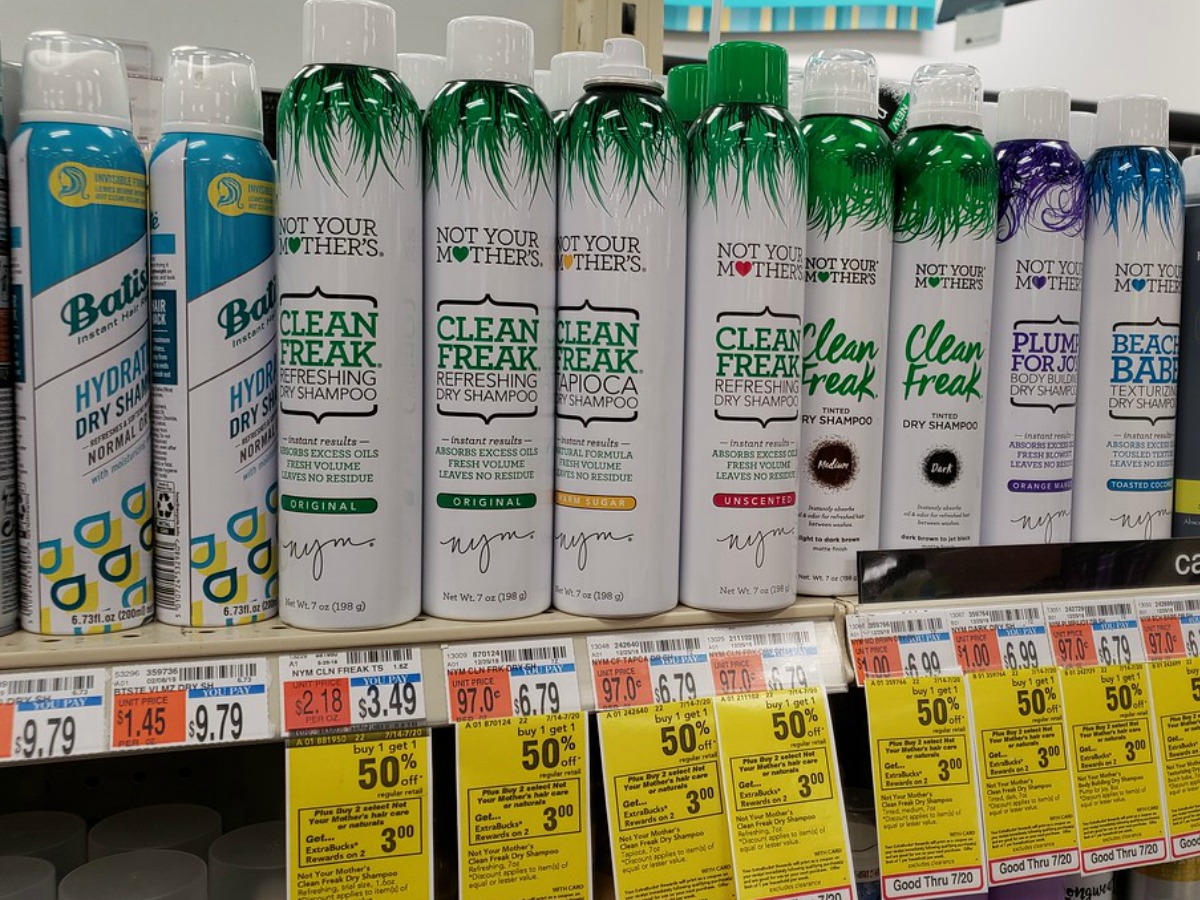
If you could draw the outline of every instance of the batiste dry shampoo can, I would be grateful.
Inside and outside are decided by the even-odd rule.
[[[991,148],[980,132],[981,81],[972,66],[935,64],[921,67],[914,76],[909,131],[896,146],[897,198],[887,381],[884,470],[880,543],[882,547],[963,546],[979,542],[989,337],[995,252],[997,175]]]
[[[554,408],[555,197],[556,171],[554,126],[546,109],[533,92],[533,32],[525,23],[476,15],[450,21],[447,32],[448,84],[433,101],[426,117],[426,260],[425,327],[427,365],[425,403],[425,611],[443,618],[502,619],[542,612],[550,605]]]
[[[765,42],[726,42],[711,48],[708,60],[709,107],[691,130],[685,390],[684,467],[681,600],[688,605],[715,610],[777,609],[793,602],[795,596],[797,455],[800,432],[800,356],[804,288],[806,152],[795,121],[787,110],[787,53]]]
[[[145,159],[132,134],[124,67],[119,48],[109,41],[58,32],[33,33],[25,42],[22,123],[11,153],[12,217],[22,605],[22,627],[41,633],[77,634],[114,631],[139,625],[153,614],[151,579],[152,560],[149,325]]]
[[[1084,270],[1072,541],[1156,539],[1171,533],[1183,228],[1184,190],[1180,166],[1167,149],[1169,104],[1162,98],[1133,96],[1105,99],[1099,104],[1096,149],[1087,166],[1088,213]]]
[[[262,142],[261,103],[253,61],[242,54],[185,46],[171,52],[164,90],[164,131],[151,162],[152,374],[156,614],[161,622],[197,626],[245,624],[274,616],[278,605],[276,538],[276,321],[277,299],[274,250],[274,168]]]
[[[807,262],[802,377],[800,471],[798,507],[798,591],[803,594],[854,593],[857,582],[856,551],[878,546],[884,418],[884,382],[891,275],[894,178],[892,142],[875,120],[878,110],[878,81],[874,58],[858,50],[832,50],[811,56],[804,81],[807,91],[802,129],[808,153]]]
[[[645,66],[643,45],[632,39],[612,39],[605,42],[604,60],[583,96],[560,126],[554,602],[560,610],[589,615],[650,615],[677,604],[681,475],[678,467],[682,437],[684,282],[686,255],[686,143],[682,127],[663,101],[662,90]]]
[[[420,300],[422,284],[420,119],[414,98],[393,72],[396,62],[394,10],[371,0],[308,0],[304,7],[304,65],[280,98],[277,260],[279,291],[279,512],[281,617],[291,625],[328,630],[380,628],[406,621],[419,613],[421,581],[420,360]]]
[[[1000,141],[996,149],[1000,185],[996,269],[984,473],[982,543],[991,544],[1054,543],[1070,539],[1080,305],[1083,273],[1085,192],[1083,164],[1069,144],[1069,94],[1062,90],[1032,88],[1004,91],[1000,96],[997,128]]]

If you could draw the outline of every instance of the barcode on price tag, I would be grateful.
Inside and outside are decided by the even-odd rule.
[[[901,610],[897,611],[857,613],[847,617],[847,628],[858,685],[862,686],[867,678],[886,678],[930,676],[959,673],[949,622],[944,614],[925,611]]]
[[[673,632],[640,632],[588,637],[588,647],[597,709],[601,710],[679,701],[714,696],[715,692],[709,652],[709,642],[712,632],[704,629]]]
[[[977,672],[1028,669],[1052,664],[1048,632],[1041,605],[969,607],[947,611],[953,636],[957,662],[964,672]]]
[[[0,676],[0,762],[14,762],[78,756],[106,752],[105,671],[98,668],[57,672],[47,671],[16,673]]]
[[[708,651],[715,691],[718,696],[774,690],[785,690],[822,685],[819,650],[814,632],[808,623],[786,623],[713,630],[708,636]]]
[[[1056,663],[1063,667],[1070,667],[1140,663],[1146,660],[1135,603],[1128,601],[1100,600],[1094,600],[1047,603],[1044,608],[1051,639],[1051,647]]]
[[[116,667],[112,673],[111,748],[115,750],[186,745],[198,746],[264,740],[274,737],[269,714],[268,665],[264,657],[175,663],[156,663]]]
[[[1140,598],[1136,604],[1141,624],[1144,647],[1148,659],[1155,660],[1186,658],[1200,658],[1200,598],[1186,597],[1156,597],[1152,598]]]
[[[282,686],[282,720],[285,734],[316,729],[361,726],[409,724],[423,721],[426,715],[420,651],[410,647],[393,647],[298,654],[280,658],[280,675]]]
[[[581,711],[573,642],[570,637],[499,644],[450,645],[443,648],[443,658],[447,676],[448,703],[452,722]]]

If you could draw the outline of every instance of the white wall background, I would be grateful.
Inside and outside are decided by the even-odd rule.
[[[775,35],[801,65],[812,49],[845,43],[875,52],[885,74],[906,78],[922,61],[961,60],[980,67],[988,90],[1035,84],[1062,86],[1079,98],[1093,100],[1115,93],[1146,92],[1166,95],[1175,109],[1200,113],[1200,0],[1040,0],[1006,9],[1002,42],[998,46],[955,53],[952,24],[921,33],[871,33]],[[37,28],[60,28],[148,42],[153,47],[158,71],[169,48],[183,43],[228,47],[250,53],[257,61],[263,86],[281,88],[299,66],[301,0],[0,0],[0,51],[5,59],[18,59],[24,35]],[[386,0],[396,7],[400,49],[442,52],[446,21],[460,14],[485,13],[522,19],[534,26],[539,68],[559,49],[563,0]],[[706,49],[705,36],[669,34],[664,48],[668,54],[702,57]]]
[[[1063,87],[1080,99],[1095,100],[1117,93],[1152,93],[1166,96],[1175,110],[1200,113],[1200,0],[1038,0],[1005,9],[1002,42],[991,47],[955,53],[953,24],[938,26],[931,33],[866,33],[773,35],[769,38],[785,46],[793,55],[793,65],[802,65],[811,52],[821,47],[846,45],[868,50],[878,57],[883,74],[906,79],[920,63],[934,61],[962,61],[979,67],[987,90],[1033,85]],[[702,57],[708,41],[705,36],[668,34],[664,50],[667,54]]]
[[[172,47],[188,44],[241,50],[255,59],[263,87],[282,88],[300,66],[302,0],[0,0],[0,55],[6,60],[19,60],[24,36],[33,30],[53,28],[150,43],[154,52],[156,73],[161,74],[163,61]],[[483,13],[525,20],[534,28],[537,65],[544,68],[561,43],[562,0],[384,0],[397,9],[398,50],[443,53],[446,22],[457,16]]]

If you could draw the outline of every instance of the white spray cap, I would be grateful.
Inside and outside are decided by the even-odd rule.
[[[5,61],[0,66],[0,94],[3,100],[3,113],[4,137],[7,143],[11,145],[20,121],[22,69],[19,63]]]
[[[536,69],[534,73],[534,90],[537,95],[549,109],[549,105],[551,101],[551,72],[547,69]]]
[[[374,0],[307,0],[303,9],[303,64],[341,64],[394,70],[396,63],[395,13],[392,7]]]
[[[920,66],[914,75],[910,92],[911,106],[908,122],[910,128],[939,125],[982,129],[982,81],[975,67],[963,64],[938,63]]]
[[[878,73],[874,57],[866,52],[848,49],[832,49],[815,52],[809,59],[804,72],[802,86],[805,116],[832,114],[874,118],[878,112]]]
[[[596,78],[616,78],[660,84],[645,63],[645,49],[641,42],[632,38],[611,38],[605,40],[600,63],[595,73]]]
[[[1095,113],[1083,111],[1072,111],[1069,116],[1069,142],[1081,159],[1086,162],[1094,152],[1095,146],[1096,121],[1097,117]]]
[[[998,120],[998,103],[989,101],[983,101],[980,106],[980,110],[982,117],[982,124],[980,129],[988,141],[993,144],[997,143]]]
[[[1185,186],[1185,197],[1190,201],[1200,200],[1200,155],[1194,155],[1183,159],[1181,163]]]
[[[447,27],[446,53],[449,79],[455,81],[471,80],[499,82],[533,86],[533,74],[534,32],[528,24],[509,19],[486,16],[467,16],[451,20]]]
[[[1169,126],[1169,105],[1165,98],[1148,95],[1132,95],[1110,97],[1100,101],[1097,109],[1096,149],[1120,146],[1143,146],[1164,147],[1168,144]]]
[[[115,43],[99,38],[56,31],[44,31],[31,33],[25,41],[22,86],[21,122],[82,122],[131,130],[130,103],[122,53]]]
[[[1035,140],[1068,141],[1070,136],[1069,116],[1070,96],[1067,91],[1054,88],[1019,88],[1002,91],[999,96],[996,138],[999,142],[1017,140]]]
[[[805,92],[805,68],[788,68],[788,110],[798,121],[804,112]]]
[[[427,109],[433,98],[446,82],[446,57],[433,54],[402,52],[397,55],[397,71],[401,79],[412,92],[419,108],[423,110]]]
[[[168,60],[162,100],[163,133],[200,131],[228,134],[262,140],[263,130],[260,93],[255,65],[250,57],[233,51],[193,47],[179,47],[172,50]]]
[[[551,111],[568,110],[583,93],[585,83],[599,74],[599,69],[607,54],[588,51],[570,51],[557,54],[550,59],[550,95],[547,105]]]

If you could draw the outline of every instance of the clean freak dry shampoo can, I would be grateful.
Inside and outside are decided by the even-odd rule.
[[[983,544],[1061,543],[1069,539],[1072,503],[1079,324],[1084,248],[1084,165],[1069,144],[1069,94],[1057,89],[1030,88],[1005,91],[1000,95],[997,130],[1000,141],[996,151],[1000,188],[997,255],[984,474],[982,540]]]
[[[884,547],[963,546],[979,542],[989,337],[996,235],[997,176],[991,148],[980,132],[981,85],[978,73],[969,65],[925,65],[913,76],[910,130],[896,147],[897,194],[888,365],[884,468],[880,545]]]
[[[727,42],[711,48],[708,63],[709,106],[691,130],[685,393],[685,417],[681,600],[688,605],[711,609],[747,610],[777,608],[793,603],[795,593],[797,454],[800,432],[800,356],[804,289],[806,152],[796,124],[787,109],[787,55],[780,47],[761,42]]]
[[[554,404],[555,142],[551,117],[533,91],[533,32],[525,23],[476,15],[450,21],[447,32],[448,84],[433,101],[426,117],[426,202],[425,581],[424,610],[448,618],[498,619],[537,613],[550,606]]]
[[[1075,485],[1072,536],[1073,541],[1136,540],[1166,537],[1171,533],[1178,349],[1180,328],[1184,190],[1180,166],[1168,150],[1168,103],[1160,97],[1132,96],[1105,99],[1098,106],[1096,150],[1087,166],[1088,214],[1084,271]]]
[[[244,624],[273,616],[277,609],[276,511],[276,291],[274,249],[274,168],[262,142],[261,109],[254,64],[248,57],[228,51],[186,47],[171,52],[164,91],[164,131],[150,165],[151,202],[152,338],[156,615],[169,624],[199,626]]]
[[[394,625],[417,616],[420,606],[420,438],[421,152],[418,109],[412,95],[392,71],[396,64],[394,12],[390,7],[367,0],[309,0],[304,7],[304,65],[280,100],[277,253],[279,304],[279,516],[281,615],[288,624],[321,629],[363,629]]]
[[[590,615],[650,615],[677,604],[682,430],[684,282],[686,254],[686,146],[683,128],[662,99],[662,90],[645,66],[643,45],[632,39],[612,39],[605,42],[605,59],[581,100],[561,124],[559,200],[554,601],[559,610]]]
[[[128,95],[120,49],[109,41],[57,32],[38,32],[25,45],[22,122],[12,150],[12,217],[22,602],[22,626],[41,633],[77,634],[112,631],[139,625],[152,615],[150,466],[149,287],[145,164],[131,131]]]
[[[894,175],[891,140],[875,120],[878,110],[878,81],[874,58],[858,50],[833,50],[812,55],[805,78],[807,92],[802,130],[808,153],[808,231],[802,381],[798,514],[798,591],[803,594],[853,593],[856,583],[856,551],[877,547],[883,446],[885,369],[891,272]]]

